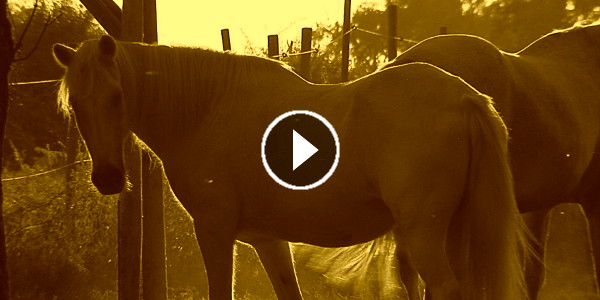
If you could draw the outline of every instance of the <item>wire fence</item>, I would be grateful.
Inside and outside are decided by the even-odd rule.
[[[379,37],[387,39],[391,39],[412,44],[416,44],[420,41],[409,39],[403,37],[391,36],[383,34],[373,31],[361,28],[354,24],[346,33],[341,34],[327,43],[323,46],[312,49],[307,51],[290,53],[291,52],[284,52],[280,54],[272,56],[272,58],[283,58],[313,53],[319,53],[321,48],[327,48],[334,43],[341,39],[345,36],[350,34],[355,31],[357,31]]]
[[[310,50],[298,52],[284,52],[278,55],[272,56],[274,58],[283,58],[315,53],[316,55],[320,52],[322,48],[327,48],[345,36],[350,34],[355,31],[357,31],[379,37],[389,39],[394,39],[399,41],[413,44],[417,44],[418,41],[402,37],[392,36],[387,35],[373,31],[361,28],[354,24],[346,33],[341,34],[324,45]],[[13,82],[9,83],[9,86],[19,86],[34,85],[56,83],[60,81],[60,79],[51,79],[49,80],[45,80],[22,82]]]

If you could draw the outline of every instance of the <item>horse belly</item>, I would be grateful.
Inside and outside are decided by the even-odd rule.
[[[244,241],[259,237],[272,237],[293,242],[300,242],[327,247],[338,247],[351,245],[368,241],[376,238],[391,230],[394,223],[393,217],[389,209],[380,199],[367,197],[351,193],[344,193],[330,197],[319,189],[300,192],[288,193],[284,196],[277,197],[271,205],[259,200],[249,205],[253,205],[252,209],[244,209],[240,223],[239,238]]]
[[[592,143],[586,144],[576,141],[568,142],[563,139],[539,144],[539,147],[528,146],[514,147],[511,152],[513,163],[513,172],[515,183],[515,192],[521,212],[528,212],[534,210],[548,208],[560,203],[569,202],[576,202],[576,191],[592,159],[593,147]],[[514,144],[519,145],[519,140],[515,139]]]
[[[517,65],[515,61],[515,82],[510,101],[510,118],[505,120],[511,131],[510,148],[517,201],[522,212],[552,207],[559,203],[577,201],[577,191],[597,149],[600,127],[598,111],[598,101],[589,95],[596,95],[600,92],[594,80],[576,66],[521,59]]]

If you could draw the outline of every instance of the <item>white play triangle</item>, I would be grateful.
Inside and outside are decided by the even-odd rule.
[[[294,130],[293,131],[293,170],[294,170],[315,154],[319,150],[315,147],[303,137]]]

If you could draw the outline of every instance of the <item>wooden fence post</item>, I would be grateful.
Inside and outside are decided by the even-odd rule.
[[[119,31],[120,34],[120,29],[122,18],[122,11],[120,7],[112,0],[100,0],[100,1],[111,13],[118,21]]]
[[[397,22],[398,10],[396,5],[389,5],[387,9],[388,21],[388,61],[393,60],[397,55],[397,43],[396,39],[397,31]]]
[[[125,162],[131,188],[121,193],[118,206],[118,299],[135,300],[140,298],[140,274],[142,270],[141,263],[142,257],[147,265],[144,269],[144,275],[143,294],[146,299],[167,299],[166,265],[164,227],[164,208],[162,204],[162,169],[153,173],[149,173],[150,167],[153,163],[148,159],[142,160],[142,150],[131,141],[135,138],[132,133],[125,144]],[[126,41],[153,43],[158,41],[155,0],[123,0],[123,11],[111,0],[81,0],[86,7],[112,37]],[[142,209],[147,217],[144,227],[145,236],[142,255]],[[148,198],[148,204],[142,208],[142,197]],[[142,180],[148,182],[143,188]],[[147,157],[149,153],[143,153]]]
[[[270,58],[274,58],[279,59],[277,56],[279,55],[279,50],[278,35],[269,35],[268,38],[268,55]]]
[[[164,207],[163,202],[163,175],[162,166],[159,159],[148,151],[144,150],[142,154],[142,176],[142,262],[142,298],[148,300],[167,300],[167,294],[166,255],[165,236]],[[144,0],[143,7],[144,11],[143,20],[144,43],[154,43],[158,42],[156,11],[156,0]]]
[[[162,165],[157,158],[148,152],[144,151],[142,155],[142,203],[143,219],[142,223],[143,233],[142,258],[143,300],[162,300],[167,299],[167,283],[165,257],[166,257],[165,238],[164,208],[163,201],[163,176]]]
[[[350,29],[351,5],[351,0],[344,0],[344,13],[342,46],[341,77],[341,82],[347,82],[349,79],[349,53],[350,37],[349,33]]]
[[[312,28],[302,28],[301,48],[301,52],[308,52],[300,56],[300,65],[299,72],[302,77],[310,81],[310,67],[311,55],[312,53],[308,51],[312,50]]]
[[[143,5],[143,42],[150,44],[158,42],[157,23],[156,0],[144,0]]]
[[[131,139],[135,139],[132,133],[129,138],[125,143],[126,146],[124,150],[126,167],[131,185],[131,189],[121,193],[118,204],[118,289],[119,299],[124,300],[135,300],[140,299],[140,277],[141,267],[140,263],[141,253],[141,220],[142,215],[141,208],[141,149],[136,145],[132,144]]]
[[[143,42],[143,14],[140,12],[143,12],[143,0],[123,0],[123,7],[121,29],[121,39],[125,41],[136,42]]]
[[[231,46],[230,39],[229,29],[222,29],[221,31],[222,43],[223,47],[223,51],[226,51],[231,50]]]
[[[131,190],[122,192],[119,200],[118,235],[118,286],[119,300],[135,300],[140,299],[140,286],[142,235],[141,185],[142,181],[141,174],[142,170],[141,163],[141,149],[131,141],[126,142],[124,152],[129,179],[132,186]],[[121,38],[126,41],[143,42],[143,0],[123,0],[121,31]],[[135,139],[131,133],[130,139]]]
[[[119,16],[114,15],[112,6],[106,6],[103,2],[94,0],[81,0],[81,2],[86,8],[110,35],[118,39],[122,38],[121,37],[122,31],[122,27],[121,20]]]

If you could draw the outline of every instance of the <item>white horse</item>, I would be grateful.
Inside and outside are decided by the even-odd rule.
[[[385,68],[416,62],[430,63],[460,77],[480,91],[493,97],[497,108],[510,130],[511,167],[514,175],[517,204],[522,213],[548,209],[560,203],[569,202],[581,203],[590,222],[591,235],[596,263],[600,260],[600,142],[600,24],[580,26],[553,32],[538,39],[519,52],[509,53],[500,50],[491,43],[479,37],[467,35],[447,35],[430,38],[414,46],[389,63]],[[529,276],[531,296],[535,297],[543,267],[539,264]],[[543,218],[529,224],[532,230],[541,241],[545,233]],[[413,295],[418,290],[413,283]],[[416,278],[407,273],[405,278]]]
[[[194,220],[197,238],[204,258],[209,282],[209,294],[212,299],[229,299],[232,295],[232,258],[236,238],[254,246],[280,299],[301,299],[287,240],[329,247],[352,245],[375,239],[391,231],[411,255],[411,261],[423,277],[435,299],[524,299],[525,295],[521,263],[525,240],[513,193],[511,174],[507,158],[507,130],[488,97],[479,93],[458,78],[427,64],[412,64],[382,71],[348,84],[336,85],[312,85],[273,60],[202,50],[117,42],[107,35],[98,40],[86,41],[77,51],[57,43],[53,49],[57,60],[66,70],[57,101],[64,111],[72,109],[93,161],[92,181],[102,194],[121,193],[126,181],[123,159],[123,141],[130,129],[160,157],[173,190]],[[263,168],[260,149],[263,132],[276,117],[291,110],[309,110],[324,116],[338,132],[341,154],[337,169],[325,183],[310,190],[290,190],[276,183]]]

